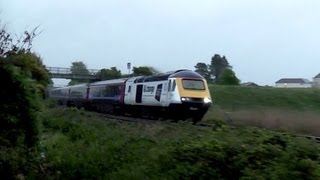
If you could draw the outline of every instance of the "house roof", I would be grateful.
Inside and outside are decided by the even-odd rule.
[[[257,83],[251,82],[244,82],[246,83],[241,83],[242,86],[260,86],[256,84]]]
[[[304,84],[306,83],[310,83],[310,81],[306,79],[300,78],[283,78],[275,82],[278,83],[300,83]]]
[[[320,78],[320,73],[314,77],[315,78]]]

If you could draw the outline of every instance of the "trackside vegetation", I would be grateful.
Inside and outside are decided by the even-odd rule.
[[[38,123],[37,144],[30,149],[23,145],[15,146],[2,146],[0,153],[2,166],[0,174],[8,178],[46,179],[200,179],[320,179],[320,145],[313,140],[295,136],[291,132],[274,131],[261,128],[242,126],[230,126],[218,116],[212,116],[219,108],[230,111],[247,108],[258,109],[270,108],[287,109],[298,112],[308,110],[317,111],[317,101],[312,98],[317,98],[317,90],[289,90],[266,88],[251,88],[235,86],[210,86],[213,99],[216,103],[206,116],[206,121],[217,123],[214,128],[192,126],[190,122],[169,123],[160,121],[145,124],[113,121],[105,118],[94,112],[88,112],[82,109],[59,107],[50,102],[37,111],[36,118]],[[300,101],[296,100],[276,103],[290,97],[299,95]],[[41,102],[39,95],[36,102]],[[274,100],[273,96],[282,97]],[[299,101],[300,105],[293,105]],[[304,106],[309,104],[308,109]]]
[[[42,113],[42,126],[41,151],[43,155],[39,162],[41,169],[27,177],[33,177],[55,179],[74,179],[78,178],[89,179],[199,179],[320,179],[320,145],[309,139],[295,137],[291,135],[257,128],[232,128],[226,125],[218,126],[214,128],[199,128],[185,122],[177,123],[158,122],[145,124],[113,121],[104,118],[95,113],[73,108],[50,108]]]
[[[261,87],[226,86],[218,85],[210,85],[211,96],[213,100],[213,106],[212,106],[203,121],[210,122],[213,117],[237,126],[251,126],[288,131],[290,131],[301,134],[306,134],[320,136],[320,131],[318,127],[320,126],[320,89],[313,88],[303,89],[289,89],[283,88]]]
[[[0,24],[0,77],[2,85],[0,89],[0,174],[3,179],[11,179],[19,175],[26,174],[33,171],[37,166],[36,162],[39,154],[38,149],[40,133],[40,121],[39,117],[42,107],[42,99],[45,95],[45,91],[49,80],[48,74],[43,64],[41,59],[38,55],[31,52],[32,40],[36,35],[36,27],[32,32],[25,31],[20,40],[15,38]]]
[[[218,106],[228,110],[236,110],[248,108],[272,108],[296,110],[312,111],[316,111],[320,112],[320,89],[313,88],[299,89],[278,88],[268,87],[251,87],[220,85],[210,85],[210,92],[215,104],[219,105]]]

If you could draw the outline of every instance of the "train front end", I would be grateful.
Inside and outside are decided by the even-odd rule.
[[[169,78],[175,85],[177,87],[175,92],[170,95],[171,96],[170,101],[171,101],[169,106],[173,111],[174,116],[178,116],[184,119],[192,118],[194,124],[200,121],[208,110],[212,103],[212,99],[211,98],[210,93],[207,82],[202,76],[195,72],[187,70],[188,71],[180,71],[171,75]]]

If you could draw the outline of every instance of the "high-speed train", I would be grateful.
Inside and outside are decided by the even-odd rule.
[[[151,76],[143,76],[111,80],[101,81],[52,89],[49,93],[49,97],[55,100],[60,104],[71,106],[82,107],[107,113],[129,115],[137,117],[164,118],[178,120],[184,120],[191,118],[194,123],[200,121],[205,114],[212,103],[208,86],[206,80],[199,74],[190,70],[178,70],[172,72]]]

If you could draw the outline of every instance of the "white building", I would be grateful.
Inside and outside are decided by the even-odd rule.
[[[312,83],[309,80],[301,78],[283,78],[275,82],[276,86],[276,87],[281,88],[310,88],[312,87]]]
[[[320,88],[320,73],[314,77],[313,80],[313,87],[315,87]]]

